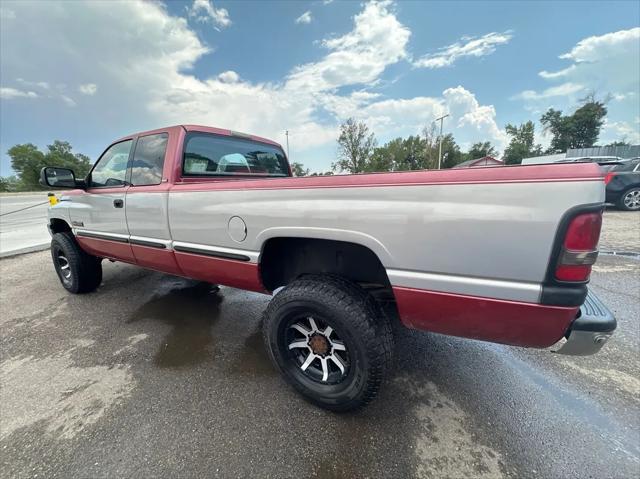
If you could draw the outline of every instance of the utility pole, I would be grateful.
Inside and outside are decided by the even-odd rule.
[[[289,134],[288,130],[285,131],[286,139],[287,155],[287,159],[289,159]]]
[[[441,169],[442,149],[442,142],[443,122],[444,118],[448,117],[449,115],[450,114],[445,114],[444,116],[437,118],[434,122],[440,121],[440,128],[439,147],[438,168],[439,169]]]

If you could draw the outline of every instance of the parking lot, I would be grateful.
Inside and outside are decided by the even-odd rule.
[[[47,251],[0,259],[1,336],[0,341],[0,477],[33,477],[425,477],[638,477],[640,466],[640,298],[640,214],[607,211],[600,249],[615,254],[602,255],[593,271],[592,288],[617,316],[619,330],[601,353],[587,358],[558,356],[545,351],[528,350],[401,329],[396,332],[396,364],[379,398],[360,414],[334,415],[308,404],[284,384],[268,360],[262,342],[259,319],[270,297],[227,288],[217,291],[210,286],[125,265],[105,262],[104,281],[97,293],[72,297],[59,285]]]

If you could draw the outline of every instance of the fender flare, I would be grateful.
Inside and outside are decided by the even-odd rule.
[[[260,255],[257,262],[260,263],[263,250],[265,245],[269,239],[276,238],[298,238],[319,239],[348,242],[360,245],[369,249],[378,257],[383,267],[388,268],[393,264],[393,257],[386,247],[378,240],[372,236],[357,231],[329,228],[303,227],[276,227],[263,230],[255,238],[255,246],[254,250],[260,250]]]

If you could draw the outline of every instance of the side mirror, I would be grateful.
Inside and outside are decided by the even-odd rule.
[[[51,167],[45,167],[41,169],[40,178],[40,184],[43,186],[47,186],[55,188],[79,188],[80,186],[76,180],[73,170],[67,168]]]

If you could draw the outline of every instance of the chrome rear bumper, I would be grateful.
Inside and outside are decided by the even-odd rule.
[[[589,291],[577,317],[571,325],[565,337],[551,347],[552,351],[560,354],[573,355],[590,355],[598,352],[611,336],[617,325],[616,319],[609,310],[592,291]]]

